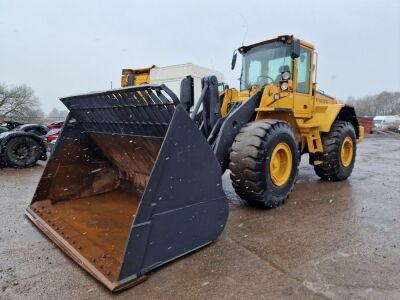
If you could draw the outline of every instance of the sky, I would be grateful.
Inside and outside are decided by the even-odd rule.
[[[240,67],[231,72],[230,67],[233,50],[244,44],[250,44],[285,34],[292,34],[315,45],[318,55],[318,89],[345,101],[349,96],[358,97],[375,94],[384,91],[400,91],[400,0],[357,0],[313,1],[309,0],[295,1],[216,0],[188,1],[170,0],[166,1],[74,0],[63,1],[51,0],[0,0],[0,82],[10,85],[26,84],[34,89],[46,113],[53,108],[64,109],[60,97],[110,88],[110,82],[117,88],[120,84],[121,69],[144,67],[154,65],[165,66],[190,62],[220,71],[224,74],[226,82],[232,87],[239,87]]]

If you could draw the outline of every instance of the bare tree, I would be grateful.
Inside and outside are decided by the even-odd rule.
[[[346,103],[354,106],[356,111],[358,115],[363,116],[389,115],[400,114],[400,92],[388,92],[384,91],[377,95],[367,96],[362,98],[356,99],[353,97],[349,97],[346,102]]]
[[[10,87],[4,84],[0,83],[0,117],[3,119],[12,119],[27,122],[42,120],[44,115],[40,107],[40,103],[37,97],[36,97],[32,88],[25,85],[15,86]]]
[[[59,110],[56,108],[54,108],[48,113],[47,118],[48,120],[52,122],[57,121],[61,121],[65,120],[68,114],[68,111],[64,110]]]

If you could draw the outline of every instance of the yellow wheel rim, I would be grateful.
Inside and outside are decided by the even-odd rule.
[[[348,167],[351,163],[353,158],[353,153],[354,149],[353,141],[348,135],[343,141],[341,148],[341,162],[344,167]]]
[[[281,186],[285,184],[288,180],[291,174],[292,168],[292,153],[290,148],[288,144],[284,143],[279,143],[275,148],[272,153],[270,161],[270,174],[272,182],[277,186]]]

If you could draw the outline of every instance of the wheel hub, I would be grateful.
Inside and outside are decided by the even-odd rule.
[[[16,158],[21,160],[26,158],[29,157],[29,152],[30,154],[29,147],[26,145],[20,144],[13,151],[16,157]]]
[[[292,167],[292,153],[290,148],[288,144],[284,143],[279,143],[275,148],[272,153],[270,161],[270,174],[272,182],[277,186],[281,186],[285,184],[289,179],[291,173]]]
[[[341,148],[341,162],[344,167],[348,167],[351,163],[353,158],[353,147],[354,147],[352,139],[348,136],[343,140],[343,142]]]

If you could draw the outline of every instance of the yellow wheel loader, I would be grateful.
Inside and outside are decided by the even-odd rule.
[[[252,205],[274,207],[281,204],[289,195],[297,178],[300,155],[307,152],[317,175],[326,180],[342,180],[350,176],[354,165],[357,142],[363,138],[363,128],[358,125],[354,109],[316,90],[316,54],[312,45],[291,36],[281,36],[274,39],[237,49],[243,56],[240,90],[229,89],[220,95],[216,76],[202,78],[202,93],[196,102],[193,98],[193,78],[183,78],[179,98],[164,85],[147,84],[95,93],[74,96],[61,99],[70,112],[26,214],[44,233],[82,267],[114,292],[139,283],[151,271],[164,264],[213,242],[223,230],[228,217],[228,200],[222,189],[221,175],[229,167],[233,186],[238,195]],[[232,61],[233,68],[236,61],[236,53]]]

